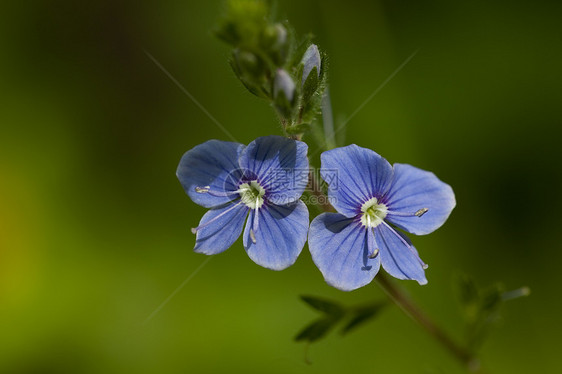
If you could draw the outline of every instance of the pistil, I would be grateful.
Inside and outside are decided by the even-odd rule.
[[[363,204],[361,208],[362,215],[361,216],[361,221],[362,225],[369,229],[373,228],[377,226],[382,223],[388,212],[386,205],[382,203],[379,203],[376,197],[373,197]]]

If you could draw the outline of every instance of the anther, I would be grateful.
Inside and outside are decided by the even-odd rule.
[[[195,187],[195,191],[198,193],[208,193],[210,190],[210,186],[206,186],[204,187]]]
[[[419,209],[414,215],[418,217],[420,217],[424,215],[424,214],[428,212],[429,209],[427,208],[421,208],[423,209]]]
[[[253,243],[256,244],[256,238],[254,232],[254,230],[252,229],[250,229],[250,237]]]
[[[203,193],[207,193],[212,196],[219,197],[227,197],[238,194],[240,192],[238,191],[222,191],[212,190],[210,186],[198,187],[197,185],[195,188],[195,192],[203,194]]]
[[[380,251],[378,250],[380,249],[374,249],[373,253],[370,255],[369,256],[370,259],[373,259],[377,257]]]
[[[421,217],[430,210],[427,208],[421,208],[414,213],[406,212],[400,212],[389,210],[387,212],[388,215],[402,217],[413,217],[411,216]]]

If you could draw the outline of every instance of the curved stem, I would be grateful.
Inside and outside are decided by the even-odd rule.
[[[432,321],[405,293],[390,280],[386,274],[379,272],[375,278],[375,281],[379,286],[396,305],[409,317],[416,322],[432,336],[471,372],[475,372],[482,373],[479,361],[473,354],[463,347],[459,345],[443,330]]]

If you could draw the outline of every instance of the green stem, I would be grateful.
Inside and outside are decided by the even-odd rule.
[[[386,274],[379,272],[376,277],[375,281],[393,302],[409,317],[416,322],[432,336],[450,353],[459,361],[471,372],[478,373],[482,373],[480,366],[479,360],[467,350],[463,347],[459,345],[443,330],[432,321],[396,284],[390,280]]]
[[[332,110],[329,88],[326,88],[322,100],[322,116],[326,147],[328,150],[336,147],[336,142],[335,138],[334,125]]]

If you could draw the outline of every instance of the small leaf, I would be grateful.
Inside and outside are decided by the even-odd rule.
[[[340,305],[332,301],[325,299],[315,297],[311,296],[305,296],[301,295],[301,299],[313,308],[326,314],[332,316],[342,316],[346,310]]]
[[[295,338],[296,341],[301,341],[305,340],[311,342],[316,341],[325,336],[328,331],[333,328],[338,319],[330,318],[329,317],[325,318],[319,319],[306,326]]]
[[[277,93],[277,94],[274,100],[274,105],[279,115],[287,121],[289,121],[292,116],[294,110],[293,106],[290,101],[286,98],[285,92],[281,91]]]
[[[341,331],[342,335],[344,335],[358,326],[366,322],[377,315],[387,304],[386,302],[382,302],[369,306],[358,309],[352,319],[343,327]]]
[[[303,88],[303,102],[307,103],[317,90],[319,84],[318,71],[317,67],[313,67],[306,80],[304,83]]]
[[[479,297],[478,293],[478,289],[475,284],[473,279],[466,275],[462,275],[457,278],[456,283],[457,289],[461,303],[465,306],[472,304],[478,301]]]

